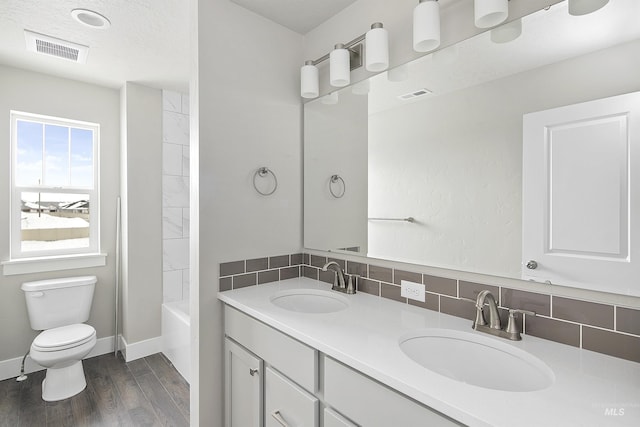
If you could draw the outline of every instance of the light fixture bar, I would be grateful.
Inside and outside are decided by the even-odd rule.
[[[350,54],[351,64],[351,70],[358,68],[362,65],[362,52],[363,48],[362,43],[365,39],[367,33],[363,33],[363,34],[348,42],[344,44],[344,48],[349,50]],[[315,60],[311,61],[311,65],[317,65],[322,62],[328,60],[330,56],[330,53],[328,53],[323,56]]]

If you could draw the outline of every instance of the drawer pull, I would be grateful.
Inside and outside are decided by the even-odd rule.
[[[289,427],[289,424],[285,421],[283,417],[281,416],[280,411],[276,411],[271,414],[271,416],[283,427]]]
[[[249,371],[249,372],[251,376],[255,376],[255,374],[259,373],[259,370],[258,369],[254,369],[250,368]]]

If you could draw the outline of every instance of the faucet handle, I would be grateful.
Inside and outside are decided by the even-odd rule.
[[[509,316],[507,326],[505,331],[513,337],[512,339],[519,340],[521,339],[520,331],[517,324],[514,316],[518,313],[524,314],[532,316],[536,316],[536,313],[532,311],[520,309],[509,309]]]
[[[509,309],[509,315],[510,317],[518,313],[524,314],[532,316],[536,316],[536,312],[530,311],[531,310],[517,309]]]

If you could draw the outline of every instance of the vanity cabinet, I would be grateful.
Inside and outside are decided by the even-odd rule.
[[[225,306],[225,370],[225,427],[321,427],[458,426],[459,424],[411,399],[269,326],[229,306]]]

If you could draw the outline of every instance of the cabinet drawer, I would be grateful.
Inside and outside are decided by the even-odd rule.
[[[266,368],[265,383],[265,427],[318,427],[318,412],[319,400],[299,387],[274,370],[269,367]]]
[[[326,407],[323,412],[324,412],[324,419],[322,427],[358,427],[338,414],[334,411]]]
[[[422,405],[399,393],[340,363],[328,357],[324,357],[324,399],[326,403],[357,423],[367,427],[379,427],[400,426],[407,427],[430,426],[459,426],[459,424],[449,418]]]
[[[225,331],[226,335],[236,341],[284,374],[289,378],[311,392],[317,392],[318,365],[317,351],[247,315],[229,306],[225,306]]]

